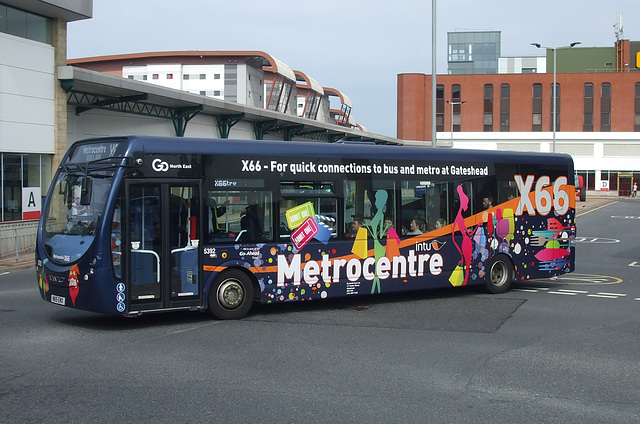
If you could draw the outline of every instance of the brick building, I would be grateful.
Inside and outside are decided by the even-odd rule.
[[[436,75],[436,116],[437,146],[565,152],[573,155],[578,173],[586,177],[589,190],[618,190],[624,195],[630,189],[633,180],[640,179],[640,42],[619,39],[612,48],[557,48],[556,95],[556,132],[553,131],[553,49],[547,49],[546,73],[492,74],[480,73]],[[398,94],[397,137],[404,140],[430,141],[432,120],[431,99],[431,75],[412,73],[398,74]]]

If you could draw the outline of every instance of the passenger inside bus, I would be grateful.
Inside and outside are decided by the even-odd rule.
[[[262,209],[260,205],[258,205],[258,197],[256,193],[248,193],[247,200],[248,205],[241,214],[240,225],[241,223],[241,230],[245,232],[241,236],[241,241],[257,241],[262,240],[262,226],[261,222],[262,218]]]
[[[493,197],[489,194],[488,194],[484,196],[482,200],[483,208],[485,210],[489,209],[493,207]]]
[[[355,218],[351,224],[351,227],[347,235],[348,238],[355,238],[359,230],[363,225],[363,217],[359,215],[353,217]]]
[[[227,212],[227,208],[229,204],[228,200],[224,202],[222,206],[219,206],[214,198],[210,198],[209,201],[210,201],[208,210],[210,219],[209,220],[209,228],[208,228],[210,235],[218,234],[222,232],[218,220],[221,217]]]
[[[421,218],[417,217],[414,217],[411,221],[409,231],[404,234],[407,235],[418,235],[423,234],[424,226],[424,222]]]

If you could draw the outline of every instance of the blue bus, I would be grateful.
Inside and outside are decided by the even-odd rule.
[[[571,156],[560,154],[459,150],[357,143],[325,143],[126,136],[75,141],[63,158],[46,197],[37,237],[36,266],[39,289],[44,300],[63,306],[102,313],[135,316],[149,312],[180,310],[208,311],[218,319],[238,319],[246,315],[254,302],[271,303],[478,285],[495,294],[507,291],[513,281],[550,277],[575,270],[575,177]]]

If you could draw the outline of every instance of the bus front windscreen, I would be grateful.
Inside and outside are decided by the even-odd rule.
[[[100,225],[104,212],[105,204],[112,182],[112,173],[93,176],[84,173],[66,172],[61,170],[58,174],[56,181],[47,201],[44,218],[45,226],[44,239],[45,249],[50,260],[60,264],[68,264],[79,260],[91,245],[94,239],[96,230]]]

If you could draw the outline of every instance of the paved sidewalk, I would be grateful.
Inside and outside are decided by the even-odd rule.
[[[15,255],[7,257],[0,259],[0,273],[5,272],[11,269],[17,268],[34,267],[34,273],[35,271],[35,255],[34,251],[29,251],[20,253],[16,259]]]
[[[591,209],[595,208],[618,201],[623,201],[640,202],[640,196],[634,197],[624,197],[612,195],[598,194],[594,194],[588,193],[587,198],[585,202],[576,201],[576,214],[579,216],[581,212]]]

